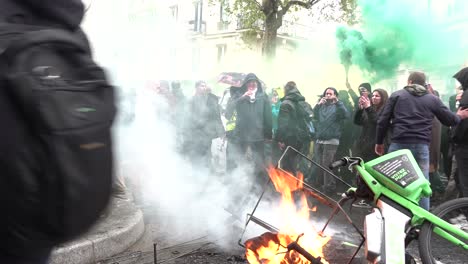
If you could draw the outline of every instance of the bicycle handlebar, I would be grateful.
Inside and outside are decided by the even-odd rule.
[[[335,161],[329,165],[329,169],[332,170],[333,170],[339,167],[343,167],[349,165],[357,165],[361,163],[362,162],[362,158],[358,157],[343,157],[342,159]]]
[[[336,168],[345,166],[349,163],[348,162],[347,158],[343,158],[341,159],[333,162],[329,165],[329,169],[332,170],[336,169]]]

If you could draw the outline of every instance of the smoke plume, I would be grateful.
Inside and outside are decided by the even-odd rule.
[[[454,64],[461,65],[463,61],[463,50],[458,36],[451,32],[446,22],[446,18],[441,18],[431,13],[427,6],[427,1],[383,0],[360,0],[359,5],[362,15],[362,23],[358,30],[346,27],[338,27],[336,35],[341,63],[346,66],[353,65],[357,66],[369,77],[372,82],[376,82],[394,77],[399,67],[403,66],[427,70],[431,70],[437,67],[441,68],[445,66]]]

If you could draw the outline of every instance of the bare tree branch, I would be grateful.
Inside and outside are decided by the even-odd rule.
[[[259,8],[261,11],[263,7],[262,6],[257,0],[252,0],[254,3],[255,1],[255,3]]]

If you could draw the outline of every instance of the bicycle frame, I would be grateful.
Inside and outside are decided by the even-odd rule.
[[[454,234],[464,239],[468,240],[468,233],[456,227],[422,208],[417,204],[394,192],[377,181],[365,168],[364,163],[354,166],[361,176],[362,179],[374,195],[374,202],[376,202],[382,197],[386,197],[410,211],[412,215],[411,222],[411,226],[413,227],[421,225],[424,221],[428,221],[435,225],[434,232],[443,238],[458,246],[468,250],[468,245],[451,234]]]

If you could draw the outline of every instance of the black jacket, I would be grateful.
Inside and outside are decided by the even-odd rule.
[[[452,126],[460,123],[460,118],[449,110],[438,97],[428,93],[425,87],[415,84],[395,92],[391,95],[378,120],[377,129],[376,144],[383,144],[385,136],[391,124],[393,129],[391,143],[414,144],[425,144],[429,145],[431,140],[432,124],[435,115],[441,123],[447,126]]]
[[[316,139],[321,140],[340,139],[341,137],[343,126],[343,121],[347,118],[349,118],[349,113],[342,102],[338,101],[337,103],[332,104],[328,103],[322,104],[317,104],[314,109],[314,118],[316,121]]]
[[[245,79],[243,84],[238,91],[233,94],[228,103],[226,109],[225,116],[229,121],[235,112],[236,116],[236,124],[232,139],[244,142],[258,142],[267,139],[272,139],[272,116],[269,98],[264,91],[260,82],[255,74],[248,74]],[[257,90],[254,102],[250,102],[249,98],[241,97],[247,90],[246,83],[251,80],[257,81]]]
[[[299,122],[300,122],[296,107],[299,107],[298,102],[304,102],[305,98],[302,96],[297,88],[293,88],[287,92],[285,96],[281,100],[282,102],[280,108],[278,119],[278,128],[277,132],[275,136],[275,140],[279,142],[283,142],[288,145],[298,148],[301,144],[304,139],[304,135],[302,134],[306,131],[299,131]]]
[[[462,146],[468,147],[468,119],[465,119],[460,122],[453,130],[452,138],[453,142],[459,145],[464,145]],[[464,91],[462,98],[460,101],[460,105],[461,109],[468,108],[468,89]]]
[[[374,150],[375,146],[375,142],[377,130],[377,123],[378,117],[381,111],[377,111],[373,106],[365,109],[359,109],[356,113],[354,117],[354,123],[362,127],[361,134],[357,142],[356,149],[357,154],[356,155],[361,157],[366,161],[368,161],[378,157]]]

